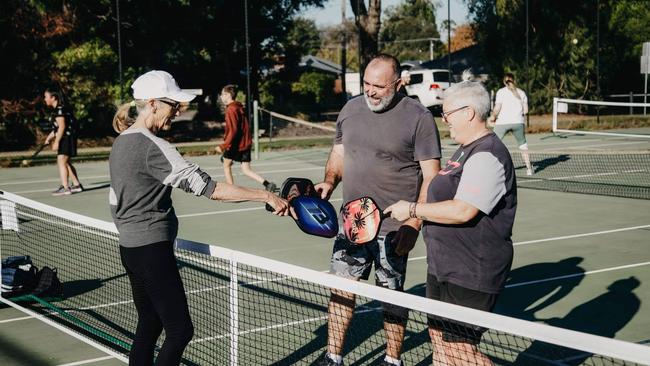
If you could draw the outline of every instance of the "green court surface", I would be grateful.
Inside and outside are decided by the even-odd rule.
[[[498,313],[638,343],[650,343],[650,200],[622,198],[584,194],[555,192],[520,188],[518,210],[514,229],[515,255],[511,276],[497,306]],[[180,223],[179,238],[221,246],[321,271],[328,269],[333,240],[304,235],[291,219],[267,214],[262,204],[244,202],[234,203],[214,202],[201,197],[193,197],[178,190],[173,193],[174,204]],[[11,308],[0,307],[0,365],[117,365],[121,362],[41,322]],[[60,208],[110,222],[108,199],[109,176],[107,162],[78,163],[77,169],[87,191],[69,196],[53,197],[49,193],[58,186],[56,166],[6,169],[0,170],[0,189]],[[289,176],[307,177],[316,182],[321,180],[329,149],[306,150],[263,153],[260,160],[253,162],[253,170],[279,184]],[[592,136],[550,137],[546,135],[529,135],[529,146],[536,151],[589,151],[650,150],[650,139],[638,140]],[[426,275],[425,247],[421,240],[410,255],[406,289],[420,294]],[[217,180],[224,179],[221,165],[215,156],[189,157]],[[236,168],[235,183],[247,186],[255,185]],[[443,144],[443,161],[457,148],[448,139]],[[336,209],[342,204],[340,187],[331,198]],[[514,139],[509,135],[505,140],[514,151]]]

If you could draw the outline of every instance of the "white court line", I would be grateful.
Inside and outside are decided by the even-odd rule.
[[[566,149],[569,150],[585,148],[596,148],[610,146],[631,145],[644,144],[648,144],[648,141],[639,141],[635,142],[621,142],[617,143],[601,144],[588,145],[576,146],[570,147],[572,146],[567,146]],[[620,151],[623,153],[626,151]]]
[[[317,166],[315,167],[310,167],[289,169],[273,170],[263,171],[257,172],[260,174],[267,174],[282,173],[303,171],[322,170],[325,168],[322,166]],[[11,193],[18,194],[34,193],[47,192],[51,192],[52,190],[51,188],[49,189],[31,190],[11,192]],[[211,178],[220,178],[224,177],[223,173],[218,175],[212,175]],[[235,173],[234,176],[243,176],[243,173]],[[87,186],[88,190],[94,186]],[[0,183],[0,188],[2,185]],[[108,176],[105,177],[108,178]]]
[[[295,164],[306,163],[318,163],[320,162],[325,163],[328,159],[315,159],[313,160],[282,161],[275,162],[263,163],[254,164],[256,165],[253,167],[262,167],[280,165],[285,165],[289,163]],[[31,180],[24,180],[16,181],[0,182],[0,186],[11,185],[20,185],[36,183],[59,182],[60,178],[47,178],[49,179]],[[110,175],[98,175],[94,176],[82,176],[83,180],[91,179],[110,178]],[[201,167],[201,170],[205,171],[210,170],[222,170],[222,167]],[[222,177],[224,175],[218,175]]]
[[[7,319],[0,321],[0,324],[4,323],[8,323],[10,322],[24,320],[31,319],[34,317],[30,316],[26,316],[26,317],[13,318]]]
[[[114,359],[114,357],[110,356],[104,356],[106,357],[102,357],[80,361],[57,365],[60,366],[70,366],[81,365],[105,360]]]
[[[14,181],[4,182],[0,182],[0,186],[11,185],[20,185],[34,183],[56,182],[60,182],[60,178],[50,178],[52,179],[30,180]],[[107,175],[99,175],[95,176],[86,176],[82,177],[85,179],[90,179],[109,178],[109,176]]]
[[[524,282],[512,284],[505,286],[505,288],[510,288],[540,283],[562,279],[570,278],[574,277],[585,276],[589,274],[601,273],[623,269],[638,267],[648,265],[650,264],[650,262],[641,262],[643,263],[638,263],[620,266],[607,268],[580,273],[576,273],[568,275],[559,276],[542,279]]]
[[[178,218],[182,218],[202,216],[213,215],[232,213],[249,211],[262,210],[266,207],[251,207],[249,208],[234,209],[228,210],[223,210],[206,212],[190,214],[177,215]],[[335,202],[342,201],[342,198],[335,198],[328,201],[331,202]]]
[[[627,171],[613,172],[609,172],[589,174],[578,175],[559,177],[547,178],[543,179],[539,178],[535,178],[523,180],[517,182],[518,185],[522,184],[558,180],[588,178],[604,176],[612,176],[626,174],[646,173],[648,170],[629,170]],[[575,183],[581,183],[580,181]]]
[[[574,238],[590,236],[606,234],[618,232],[628,231],[647,228],[650,228],[650,225],[642,225],[638,226],[630,227],[608,230],[586,233],[555,237],[544,239],[540,239],[513,243],[514,246],[521,245],[525,245],[530,244],[550,241],[570,239]]]
[[[563,240],[581,237],[592,236],[612,233],[642,229],[646,228],[650,228],[650,225],[640,225],[642,226],[637,226],[594,232],[578,234],[548,238],[518,242],[513,243],[513,246],[525,245],[544,242],[552,241]],[[426,256],[419,257],[409,258],[408,261],[414,261],[419,260],[426,259]]]

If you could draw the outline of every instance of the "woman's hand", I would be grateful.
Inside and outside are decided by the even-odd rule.
[[[410,218],[410,214],[409,209],[412,202],[408,202],[403,200],[401,200],[395,203],[384,210],[384,214],[390,213],[390,217],[395,219],[399,221],[403,221]]]
[[[266,202],[268,204],[274,209],[273,214],[283,216],[289,215],[289,214],[295,218],[295,214],[293,212],[290,208],[288,201],[268,191],[268,198]]]

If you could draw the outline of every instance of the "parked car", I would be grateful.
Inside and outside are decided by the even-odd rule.
[[[442,104],[442,92],[450,86],[448,69],[422,69],[412,68],[408,71],[410,79],[406,87],[407,95],[420,101],[424,106],[429,107],[438,106]]]

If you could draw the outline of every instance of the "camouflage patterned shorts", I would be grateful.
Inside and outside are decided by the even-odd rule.
[[[375,278],[377,285],[394,290],[398,290],[402,291],[405,280],[406,271],[406,267],[408,256],[399,256],[395,254],[393,246],[391,243],[394,232],[390,232],[387,236],[378,236],[374,241],[361,245],[357,245],[349,242],[343,234],[339,234],[335,240],[331,262],[330,272],[342,277],[368,280],[373,261],[375,265]]]

